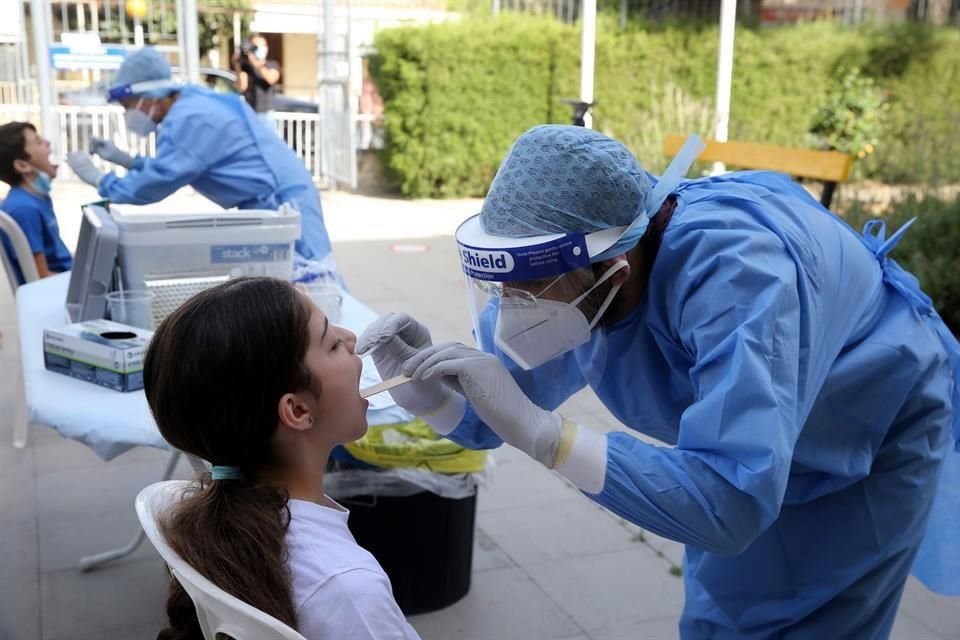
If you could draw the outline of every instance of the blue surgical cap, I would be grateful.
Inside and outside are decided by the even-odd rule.
[[[520,237],[573,232],[587,234],[608,228],[629,225],[639,216],[645,217],[653,189],[650,179],[635,157],[622,143],[587,128],[562,125],[541,125],[528,130],[517,139],[501,165],[482,206],[480,220],[485,231],[494,235]],[[594,261],[605,259],[635,247],[647,226],[640,224]]]
[[[144,47],[126,56],[113,80],[114,87],[152,81],[171,80],[170,64],[164,55],[152,47]],[[152,90],[140,94],[152,97],[162,97],[174,91],[174,87],[169,88]]]

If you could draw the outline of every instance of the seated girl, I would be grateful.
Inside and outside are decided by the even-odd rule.
[[[366,402],[358,394],[362,360],[354,353],[355,335],[330,323],[311,301],[287,282],[268,278],[239,278],[199,293],[167,318],[156,331],[145,360],[144,383],[149,406],[164,438],[174,447],[210,462],[214,466],[160,523],[168,544],[187,562],[223,590],[296,629],[308,639],[418,639],[393,598],[390,581],[374,557],[356,543],[347,526],[348,512],[324,493],[324,470],[333,446],[359,438],[366,432]],[[192,602],[174,578],[167,605],[170,627],[159,634],[158,639],[202,638]]]

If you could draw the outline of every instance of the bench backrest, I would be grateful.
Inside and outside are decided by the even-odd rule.
[[[849,176],[854,160],[854,156],[838,151],[823,151],[798,149],[736,141],[720,142],[713,140],[706,140],[706,150],[698,157],[700,161],[723,163],[746,169],[773,170],[789,174],[793,176],[836,183],[844,183]],[[676,154],[687,137],[670,133],[664,140],[663,153],[671,157]]]

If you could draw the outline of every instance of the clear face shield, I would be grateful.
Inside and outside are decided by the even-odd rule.
[[[476,336],[480,349],[505,357],[525,371],[537,369],[564,356],[574,362],[584,373],[591,372],[588,381],[602,371],[606,358],[606,338],[599,321],[616,296],[620,285],[611,285],[610,278],[628,265],[624,260],[606,268],[591,264],[587,238],[579,233],[535,238],[535,244],[520,244],[532,239],[496,238],[483,233],[477,216],[462,224],[457,234],[462,264],[466,276],[468,299]]]
[[[124,119],[127,130],[141,137],[146,137],[157,129],[158,123],[153,120],[154,105],[150,106],[146,111],[142,109],[143,101],[154,96],[162,96],[183,87],[180,83],[170,80],[154,80],[137,83],[118,85],[109,89],[107,93],[107,101],[125,103]]]

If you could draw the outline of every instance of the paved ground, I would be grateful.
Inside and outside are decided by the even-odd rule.
[[[507,446],[495,453],[497,465],[479,496],[471,591],[463,600],[444,610],[410,619],[425,640],[665,640],[677,637],[676,622],[683,600],[681,580],[676,575],[682,552],[680,546],[629,526],[587,500],[556,476]],[[89,450],[41,426],[32,427],[28,449],[10,448],[14,394],[12,382],[19,360],[13,301],[0,279],[0,489],[0,640],[38,639],[153,638],[163,621],[165,579],[161,561],[149,545],[143,545],[134,555],[98,571],[83,575],[75,568],[78,557],[127,542],[136,527],[132,501],[139,489],[160,477],[167,455],[140,448],[104,464]],[[468,340],[469,322],[451,234],[461,220],[477,209],[478,201],[404,201],[324,193],[328,222],[340,267],[353,293],[376,311],[406,310],[430,325],[436,340]],[[893,635],[898,640],[960,639],[960,610],[956,600],[937,596],[910,580]],[[92,191],[80,185],[58,184],[55,193],[63,237],[72,245],[77,235],[79,203],[95,199]],[[605,431],[619,426],[590,394],[580,394],[563,409],[571,418]],[[182,191],[165,202],[166,210],[212,210],[203,198]],[[178,475],[188,478],[190,470],[183,464]]]

